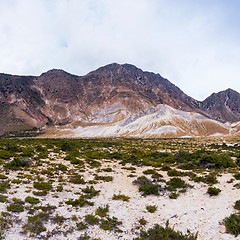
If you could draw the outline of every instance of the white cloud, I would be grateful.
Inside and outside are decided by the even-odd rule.
[[[103,65],[114,62],[125,63],[131,63],[145,70],[157,72],[177,85],[188,94],[198,99],[203,99],[214,91],[219,91],[229,87],[239,90],[240,84],[238,77],[240,73],[238,65],[240,56],[240,48],[237,37],[236,29],[230,29],[228,24],[224,5],[219,1],[210,4],[205,1],[199,2],[187,0],[180,1],[152,0],[52,0],[12,0],[6,1],[0,0],[0,50],[1,54],[0,65],[0,72],[16,74],[31,74],[37,75],[52,68],[61,68],[72,73],[82,75]]]

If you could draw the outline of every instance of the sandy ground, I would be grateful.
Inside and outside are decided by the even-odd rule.
[[[195,187],[188,189],[186,193],[182,193],[177,199],[169,199],[168,194],[157,196],[150,195],[145,197],[140,194],[137,186],[132,184],[133,180],[142,175],[142,172],[150,167],[138,167],[134,174],[137,177],[126,177],[132,172],[123,169],[117,162],[105,162],[100,168],[111,167],[114,172],[100,172],[99,175],[113,176],[113,182],[105,182],[101,181],[94,185],[95,190],[100,190],[100,194],[89,201],[95,202],[94,206],[87,206],[80,208],[75,208],[64,203],[59,206],[59,202],[63,202],[70,198],[78,198],[77,193],[81,192],[81,188],[85,188],[91,184],[79,185],[67,183],[62,192],[51,192],[46,196],[40,197],[42,206],[49,204],[57,206],[55,212],[63,216],[68,219],[60,226],[53,224],[49,221],[45,225],[49,231],[63,229],[67,230],[73,228],[72,232],[65,235],[61,233],[55,235],[48,239],[76,239],[86,232],[93,239],[113,240],[118,239],[132,239],[137,236],[141,227],[138,220],[142,218],[147,219],[147,225],[142,229],[147,229],[157,223],[158,224],[164,226],[167,220],[174,229],[186,233],[188,228],[193,233],[198,232],[198,240],[223,240],[240,239],[240,236],[236,237],[232,235],[225,233],[225,228],[221,223],[224,218],[235,212],[233,206],[236,200],[240,200],[240,190],[233,187],[238,181],[236,180],[232,183],[226,183],[232,178],[232,174],[226,173],[218,177],[219,183],[214,185],[223,191],[217,196],[211,197],[206,193],[208,185],[201,183],[196,183],[189,181],[188,177],[182,178]],[[88,230],[79,231],[76,227],[76,223],[70,219],[74,215],[83,220],[86,214],[93,214],[98,207],[109,204],[110,208],[109,215],[117,218],[124,223],[119,227],[123,232],[119,233],[112,231],[106,231],[97,226],[89,226]],[[13,227],[6,232],[6,239],[20,239],[38,239],[46,235],[46,232],[41,233],[38,238],[34,238],[29,235],[24,235],[20,234],[22,225],[27,221],[27,211],[20,213],[9,213],[14,217],[19,219],[19,222],[14,224]],[[18,185],[14,183],[8,193],[9,198],[16,197],[24,200],[26,196],[35,196],[31,193],[24,192],[28,189],[32,189],[32,183]],[[112,200],[112,195],[120,193],[124,194],[130,197],[129,203],[121,200]],[[92,179],[96,170],[92,169],[83,173],[85,181]],[[149,213],[146,209],[146,205],[155,205],[158,207],[156,213]],[[0,211],[7,211],[6,207],[8,203],[0,203]],[[165,171],[157,171],[164,176],[167,181],[169,178]],[[14,179],[16,176],[16,172],[10,172],[9,178]],[[58,185],[57,181],[53,186]]]

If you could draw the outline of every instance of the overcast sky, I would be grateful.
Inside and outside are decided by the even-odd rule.
[[[0,0],[0,72],[13,74],[38,75],[52,68],[61,68],[68,72],[82,76],[99,67],[113,62],[133,64],[145,71],[151,71],[160,74],[182,89],[185,93],[201,101],[212,93],[231,88],[240,92],[240,0],[234,0]]]

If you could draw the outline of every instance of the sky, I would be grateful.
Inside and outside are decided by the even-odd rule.
[[[212,93],[221,91],[230,88],[240,92],[240,0],[126,0],[0,0],[0,72],[4,73],[24,75],[38,75],[53,68],[62,69],[73,74],[83,75],[102,66],[115,62],[122,64],[127,63],[132,64],[143,70],[158,73],[176,85],[187,94],[198,100],[203,100]]]

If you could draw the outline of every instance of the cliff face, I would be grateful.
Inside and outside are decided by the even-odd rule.
[[[53,69],[39,76],[16,76],[4,74],[0,74],[0,108],[1,112],[0,119],[0,133],[25,129],[55,125],[63,125],[75,122],[87,124],[106,124],[115,123],[133,116],[140,115],[146,115],[149,109],[153,109],[161,104],[166,105],[179,110],[190,112],[196,112],[208,117],[222,121],[235,121],[240,120],[240,100],[239,93],[231,90],[212,95],[204,101],[200,102],[188,96],[172,83],[158,74],[143,71],[132,65],[126,64],[122,65],[114,63],[100,68],[91,72],[84,76],[78,76],[70,74],[62,70]]]

